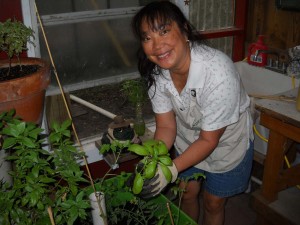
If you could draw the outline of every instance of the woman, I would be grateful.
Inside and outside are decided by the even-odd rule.
[[[163,140],[167,145],[169,149],[174,145],[178,156],[173,160],[173,165],[169,167],[172,172],[174,183],[178,174],[182,180],[196,173],[203,173],[207,176],[203,183],[204,215],[204,224],[224,224],[224,206],[227,198],[242,192],[247,188],[251,170],[253,154],[252,139],[252,122],[249,110],[250,100],[242,86],[240,78],[231,60],[224,54],[203,44],[199,35],[177,6],[168,1],[157,1],[149,4],[140,10],[133,19],[132,24],[134,33],[140,41],[141,45],[138,66],[140,74],[147,80],[149,88],[149,94],[155,114],[156,124],[155,139]],[[199,203],[200,181],[194,180],[189,180],[182,201],[182,209],[197,222],[199,215]],[[159,167],[156,178],[143,187],[142,195],[154,196],[161,192],[168,183],[163,176]],[[179,186],[184,187],[183,182]]]

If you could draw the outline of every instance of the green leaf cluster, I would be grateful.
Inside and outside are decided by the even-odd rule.
[[[8,19],[4,22],[0,22],[0,50],[6,52],[9,58],[11,58],[15,56],[19,57],[19,54],[23,52],[25,50],[27,50],[27,45],[26,47],[27,42],[28,42],[32,44],[34,43],[30,40],[30,38],[34,38],[34,32],[30,27],[26,27],[22,22],[15,20]]]
[[[79,190],[79,185],[87,182],[83,177],[83,171],[81,171],[77,160],[82,157],[82,153],[79,153],[71,139],[70,127],[71,121],[67,120],[61,125],[54,123],[52,127],[52,131],[49,137],[41,132],[44,130],[32,123],[26,122],[13,118],[13,111],[0,114],[0,133],[2,141],[1,151],[10,151],[10,153],[6,160],[11,161],[14,169],[9,173],[13,179],[13,184],[1,183],[0,190],[0,224],[22,224],[26,225],[37,224],[50,224],[47,208],[51,207],[56,224],[66,224],[71,225],[79,218],[86,218],[90,205],[85,192]],[[49,150],[44,149],[48,147]]]
[[[145,179],[150,179],[154,177],[157,171],[158,165],[159,165],[168,183],[170,183],[172,179],[172,174],[168,166],[171,166],[173,163],[169,153],[168,154],[168,149],[164,142],[159,140],[150,139],[145,141],[141,144],[132,144],[128,147],[128,151],[132,152],[138,155],[143,156],[135,170],[135,177],[132,189],[134,194],[139,194],[142,190],[144,183]]]
[[[108,222],[108,224],[114,225],[115,224],[123,224],[148,225],[153,224],[162,225],[167,225],[172,224],[170,218],[165,201],[161,201],[160,196],[153,199],[147,200],[141,198],[133,194],[130,189],[126,185],[131,174],[125,173],[121,173],[121,175],[116,176],[110,179],[105,180],[101,185],[101,189],[105,194],[106,207]],[[178,212],[179,209],[171,208],[172,214],[175,220],[176,219],[181,216]],[[186,225],[191,223],[185,223]]]
[[[128,80],[127,80],[122,83],[122,87],[121,90],[124,95],[128,98],[129,102],[133,104],[135,107],[138,103],[140,104],[144,104],[144,102],[148,99],[147,88],[145,81],[141,78],[136,79]]]

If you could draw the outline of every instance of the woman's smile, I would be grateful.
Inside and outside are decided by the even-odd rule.
[[[163,60],[168,59],[169,55],[170,57],[170,52],[169,51],[165,53],[157,56],[159,59],[159,60]]]

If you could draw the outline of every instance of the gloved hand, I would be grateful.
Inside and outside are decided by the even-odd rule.
[[[161,164],[160,166],[158,163],[157,170],[157,171],[154,177],[150,179],[146,179],[144,182],[143,188],[140,194],[139,195],[143,198],[149,198],[153,197],[157,195],[162,191],[163,191],[168,184],[176,181],[178,174],[177,168],[176,167],[174,163],[173,162],[172,166],[167,166],[169,169],[172,175],[172,177],[170,181],[167,180],[162,170]]]
[[[135,172],[130,175],[127,180],[125,184],[127,187],[132,187],[134,182],[134,178],[135,178],[137,171],[139,174],[142,170],[144,166],[144,164],[140,162],[136,165],[136,167]]]

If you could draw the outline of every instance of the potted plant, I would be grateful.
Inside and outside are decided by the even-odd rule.
[[[146,83],[145,83],[144,79],[140,78],[137,79],[127,80],[122,83],[122,90],[121,88],[122,93],[126,96],[128,100],[135,108],[136,114],[135,113],[134,125],[134,129],[137,135],[139,136],[143,136],[145,132],[145,124],[143,116],[143,105],[146,101],[148,99]]]
[[[40,124],[42,119],[42,114],[44,103],[45,91],[50,82],[50,64],[42,59],[29,57],[27,58],[21,58],[20,54],[27,49],[26,43],[34,44],[30,40],[33,36],[33,30],[19,21],[9,19],[4,22],[0,22],[0,52],[5,52],[7,55],[7,59],[0,60],[0,112],[8,111],[13,108],[16,109],[16,114],[26,121],[31,121]]]
[[[1,151],[8,150],[12,153],[6,158],[14,163],[14,168],[10,173],[13,178],[13,184],[3,183],[0,184],[0,223],[5,225],[8,224],[22,224],[26,225],[37,224],[57,224],[85,224],[88,219],[88,213],[90,209],[90,204],[87,197],[93,192],[93,188],[81,189],[79,184],[87,182],[83,177],[83,173],[80,168],[77,162],[81,157],[70,138],[71,134],[68,128],[72,124],[69,120],[64,122],[61,126],[56,123],[53,124],[51,133],[48,138],[49,142],[47,145],[45,137],[42,134],[42,129],[36,124],[20,120],[13,117],[15,111],[5,112],[0,114],[0,132],[2,136],[1,147]],[[160,221],[169,224],[170,218],[167,203],[171,205],[171,212],[176,219],[178,214],[183,215],[175,206],[164,197],[160,196],[150,201],[143,200],[133,193],[130,186],[125,185],[130,174],[123,174],[111,179],[107,179],[111,174],[112,169],[110,168],[102,179],[95,184],[99,191],[104,192],[108,203],[106,206],[109,214],[109,222],[113,224],[118,221],[130,220],[134,224],[149,224],[149,221]],[[131,146],[129,141],[125,143],[114,145],[123,149]],[[46,146],[50,147],[49,151],[44,150]],[[175,224],[193,224],[193,223],[179,223]],[[121,155],[119,153],[116,160]],[[142,153],[136,150],[134,152]]]
[[[6,158],[13,162],[14,168],[10,173],[13,178],[13,184],[0,182],[0,224],[22,224],[26,225],[41,224],[45,225],[74,224],[89,224],[90,204],[87,197],[94,191],[93,187],[82,188],[87,181],[83,177],[83,173],[80,169],[78,161],[82,156],[74,146],[69,129],[71,123],[68,119],[60,125],[55,122],[52,126],[52,132],[48,135],[43,134],[41,129],[37,124],[26,122],[14,117],[14,110],[0,114],[0,119],[1,151],[10,151],[11,155]],[[134,224],[196,224],[167,198],[161,195],[149,200],[140,198],[135,186],[128,183],[128,178],[133,176],[122,172],[118,177],[112,174],[112,168],[110,168],[102,179],[95,181],[96,191],[103,192],[106,200],[106,215],[99,212],[105,212],[101,207],[101,202],[98,216],[108,219],[109,224],[122,224],[125,220],[130,221]],[[143,142],[145,145],[133,144],[129,141],[121,143],[116,141],[115,146],[123,149],[127,149],[143,157],[142,161],[145,165],[140,175],[150,177],[145,171],[153,166],[150,162],[157,159],[160,163],[169,164],[168,154],[163,143],[151,140]],[[116,161],[122,152],[118,152]],[[44,147],[49,147],[48,152]],[[106,179],[113,175],[113,178]]]
[[[130,187],[126,185],[126,183],[131,175],[127,173],[121,173],[120,175],[116,175],[103,181],[96,183],[96,188],[104,193],[105,198],[107,224],[112,225],[128,224],[143,225],[157,224],[164,225],[195,225],[198,224],[188,216],[174,203],[165,196],[161,194],[151,199],[144,199],[133,193]],[[92,193],[92,189],[89,189],[88,193]]]
[[[0,114],[0,132],[2,136],[0,148],[1,151],[10,151],[10,155],[6,159],[11,161],[13,165],[13,169],[10,173],[13,179],[13,184],[1,182],[0,187],[0,224],[22,224],[26,225],[37,224],[45,225],[50,224],[54,225],[65,224],[71,225],[79,218],[86,219],[90,205],[84,191],[82,191],[79,185],[87,182],[83,177],[83,171],[80,170],[80,166],[77,162],[82,156],[71,140],[71,133],[69,129],[71,122],[68,120],[61,124],[53,123],[51,134],[47,138],[42,133],[43,130],[36,124],[18,119],[14,118],[12,112],[4,112]],[[44,150],[47,146],[49,150]]]
[[[166,145],[161,141],[150,139],[140,144],[132,143],[128,141],[124,142],[114,141],[110,144],[105,144],[99,149],[100,153],[107,151],[116,150],[116,161],[125,149],[137,155],[141,158],[133,174],[124,173],[106,180],[107,177],[112,175],[111,172],[112,168],[109,169],[104,177],[96,184],[98,190],[104,193],[106,205],[107,218],[109,224],[125,224],[127,221],[130,224],[152,224],[193,225],[197,224],[183,212],[180,209],[180,205],[182,194],[185,191],[176,185],[171,189],[174,191],[174,195],[179,198],[179,208],[171,201],[162,194],[150,199],[144,199],[139,196],[145,180],[153,178],[156,172],[158,164],[163,168],[163,172],[168,182],[173,178],[167,166],[171,165],[172,161],[168,152]],[[202,174],[194,174],[192,178],[197,179],[205,176]],[[178,179],[177,184],[181,181]]]

